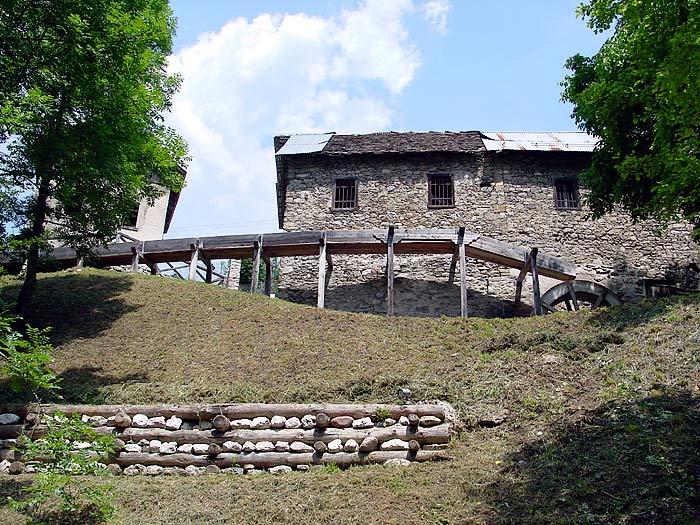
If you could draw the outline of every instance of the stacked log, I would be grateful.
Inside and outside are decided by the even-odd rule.
[[[150,406],[140,405],[54,405],[42,406],[41,414],[25,407],[16,407],[6,425],[0,424],[0,474],[10,469],[9,452],[18,436],[38,439],[47,433],[42,418],[58,412],[68,415],[78,415],[100,433],[113,435],[117,440],[117,455],[106,460],[112,473],[156,475],[174,473],[193,475],[218,472],[255,472],[266,468],[273,472],[308,469],[312,465],[334,464],[341,467],[372,463],[401,464],[442,459],[450,436],[451,426],[441,405],[423,405],[238,404],[233,405]]]

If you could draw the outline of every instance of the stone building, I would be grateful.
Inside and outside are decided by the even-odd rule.
[[[287,231],[398,228],[465,228],[471,232],[561,257],[577,264],[578,278],[603,284],[627,301],[637,301],[659,287],[690,289],[698,286],[700,250],[689,238],[689,226],[675,223],[662,232],[653,222],[634,223],[620,210],[597,220],[591,220],[584,201],[587,192],[577,176],[589,165],[595,139],[581,132],[537,133],[489,133],[455,132],[296,135],[275,137],[279,227]],[[395,311],[397,315],[460,315],[459,286],[448,281],[450,258],[440,255],[396,256]],[[385,259],[378,256],[336,256],[326,296],[327,308],[376,313],[386,312]],[[519,271],[469,259],[466,270],[469,293],[469,316],[503,316],[517,314],[513,301],[514,279]],[[317,259],[287,258],[281,262],[279,296],[295,302],[316,304]],[[542,292],[556,283],[542,279]]]

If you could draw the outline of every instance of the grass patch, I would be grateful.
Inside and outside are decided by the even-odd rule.
[[[309,402],[400,402],[399,389],[410,389],[412,401],[444,400],[456,407],[463,430],[451,445],[449,462],[398,470],[375,466],[338,471],[331,467],[283,476],[175,478],[119,478],[115,480],[120,524],[261,523],[478,523],[700,523],[698,488],[700,340],[700,299],[684,297],[591,312],[562,313],[539,318],[512,319],[394,318],[320,310],[192,282],[87,269],[40,276],[29,322],[39,327],[50,325],[56,350],[55,371],[62,377],[64,401],[90,403]],[[0,478],[0,524],[18,521],[3,501],[29,478]],[[509,413],[505,424],[488,430],[472,426],[482,416]],[[1,294],[7,301],[17,296],[17,282],[4,277]],[[0,402],[18,400],[0,385]]]

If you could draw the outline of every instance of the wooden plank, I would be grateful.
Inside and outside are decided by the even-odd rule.
[[[386,239],[387,267],[387,316],[394,316],[394,226],[389,226]]]
[[[516,288],[514,302],[517,306],[521,301],[522,289],[524,279],[530,269],[531,262],[530,255],[528,251],[525,262],[516,280]]]
[[[456,271],[457,263],[459,260],[459,249],[453,249],[452,258],[450,264],[448,279],[448,284],[453,284]]]
[[[531,275],[532,277],[534,306],[536,315],[542,315],[542,303],[541,299],[539,279],[537,258],[538,256],[538,248],[531,248],[530,255]]]
[[[323,309],[325,304],[326,281],[327,251],[326,239],[325,236],[319,239],[319,257],[318,280],[317,303],[317,307]]]
[[[464,242],[465,228],[461,226],[458,231],[458,248],[460,272],[460,293],[461,317],[465,318],[468,316],[467,303],[467,292],[468,294],[466,278],[466,251]]]
[[[197,268],[200,254],[201,242],[198,238],[191,246],[191,252],[189,269],[188,278],[190,280],[196,280],[197,272]]]
[[[259,236],[257,240],[254,241],[253,246],[253,263],[251,279],[250,293],[256,293],[258,288],[259,272],[259,268],[262,255],[262,236]]]

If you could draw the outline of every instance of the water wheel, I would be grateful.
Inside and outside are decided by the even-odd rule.
[[[582,308],[587,308],[594,310],[603,306],[613,306],[620,305],[622,301],[618,295],[606,287],[592,281],[574,280],[573,281],[563,282],[551,288],[541,296],[543,310],[547,312],[554,312],[564,310],[578,310]]]

